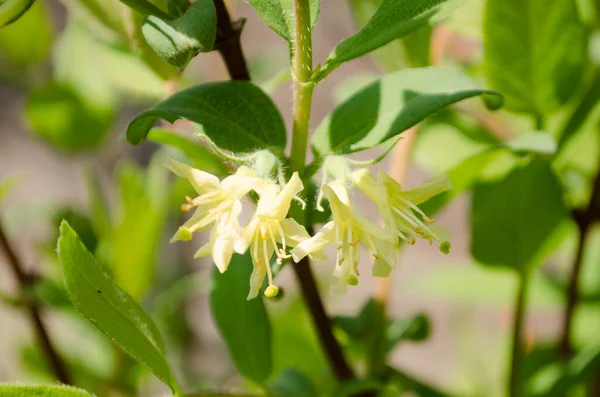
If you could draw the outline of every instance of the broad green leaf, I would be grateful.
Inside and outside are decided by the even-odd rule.
[[[485,64],[488,80],[492,88],[499,91],[505,96],[507,108],[511,110],[525,112],[541,116],[549,114],[570,97],[579,86],[585,61],[586,43],[584,28],[579,19],[575,0],[554,0],[550,2],[543,0],[486,0],[484,27],[484,46]]]
[[[260,17],[264,20],[267,25],[283,38],[290,42],[294,40],[295,28],[294,19],[293,0],[248,0]],[[321,0],[309,0],[312,27],[314,27],[318,19],[321,5]]]
[[[502,105],[502,98],[498,93],[478,88],[474,82],[459,70],[450,68],[421,68],[400,71],[388,75],[362,89],[344,102],[322,121],[315,133],[312,140],[313,147],[318,154],[323,155],[331,153],[345,154],[368,149],[396,136],[431,115],[449,105],[474,96],[482,96],[489,108],[496,109]]]
[[[0,0],[0,27],[7,25],[15,21],[21,17],[33,4],[35,0]]]
[[[424,314],[419,314],[406,319],[395,319],[389,322],[385,331],[386,343],[386,351],[390,351],[400,342],[405,340],[412,341],[423,341],[429,337],[431,327],[429,318]]]
[[[64,0],[65,6],[68,10],[73,11],[80,18],[90,25],[99,25],[95,29],[101,33],[116,35],[118,37],[126,38],[129,33],[127,30],[129,22],[127,20],[130,12],[127,6],[118,0]],[[109,31],[106,33],[105,30]]]
[[[0,384],[0,394],[4,397],[89,397],[93,395],[84,390],[68,386],[50,385],[35,385],[13,384]]]
[[[157,119],[161,118],[173,123],[176,119],[185,119],[202,125],[204,133],[220,147],[235,152],[245,152],[272,147],[284,148],[286,143],[286,133],[282,117],[270,98],[258,87],[247,81],[228,81],[203,84],[181,91],[136,116],[129,124],[127,130],[127,140],[134,145],[142,142]]]
[[[276,397],[314,397],[319,395],[315,385],[304,375],[300,372],[292,368],[290,368],[285,370],[274,380],[268,385],[269,392]]]
[[[540,263],[563,239],[565,228],[561,227],[569,217],[562,198],[562,191],[548,161],[538,158],[523,167],[516,169],[504,179],[497,182],[475,184],[471,217],[472,235],[471,251],[475,259],[485,265],[509,267],[521,272],[526,272]]]
[[[515,152],[533,153],[543,155],[551,155],[556,153],[557,147],[556,138],[551,134],[544,132],[534,132],[521,135],[507,142],[506,141],[506,146],[510,149]]]
[[[77,310],[117,344],[127,353],[150,369],[157,377],[170,386],[175,393],[179,390],[177,384],[166,361],[162,339],[153,321],[133,299],[111,281],[92,255],[85,247],[77,235],[67,223],[63,222],[60,229],[61,233],[58,243],[58,256],[63,272],[66,288]]]
[[[48,11],[48,5],[41,1],[37,1],[31,7],[28,12],[17,21],[0,29],[0,53],[4,55],[11,61],[16,64],[24,64],[40,62],[46,59],[50,51],[53,35],[51,23],[51,17]],[[35,36],[35,40],[30,39]]]
[[[144,20],[142,27],[142,32],[147,42],[162,59],[175,66],[184,67],[195,56],[200,52],[207,52],[213,49],[217,26],[215,7],[212,0],[196,0],[183,15],[174,20],[164,20],[158,17],[151,15]]]
[[[400,39],[392,40],[387,44],[373,51],[374,57],[389,71],[393,71],[398,70],[407,66],[418,67],[424,67],[429,65],[430,40],[432,31],[430,26],[426,25],[417,29],[410,34]],[[349,0],[350,7],[357,25],[360,28],[364,27],[369,21],[382,3],[382,0]]]
[[[226,172],[227,168],[218,157],[200,144],[168,130],[160,128],[153,128],[148,134],[147,139],[153,142],[174,147],[187,156],[194,168],[209,172],[215,174],[222,174]]]
[[[113,110],[105,107],[90,103],[68,86],[51,83],[31,91],[27,97],[24,110],[29,126],[35,134],[58,149],[66,151],[75,151],[95,148],[101,144],[113,122],[114,117]]]
[[[359,57],[379,48],[395,39],[402,37],[417,29],[438,19],[445,13],[456,0],[449,1],[445,6],[446,0],[384,0],[366,25],[355,34],[337,45],[327,59],[325,63],[317,73],[317,81],[322,79],[328,74],[343,63]]]
[[[271,324],[267,315],[262,298],[247,300],[249,289],[249,281],[252,270],[252,264],[249,253],[243,256],[235,254],[226,272],[220,273],[215,267],[213,273],[213,283],[210,298],[210,303],[213,317],[221,334],[227,345],[231,356],[239,372],[244,376],[259,384],[264,384],[272,371],[272,353]]]
[[[189,0],[166,0],[167,8],[168,12],[173,15],[178,16],[180,16],[184,14],[186,10],[190,7],[190,3]]]

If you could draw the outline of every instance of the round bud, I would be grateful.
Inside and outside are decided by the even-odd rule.
[[[265,289],[264,294],[267,298],[273,298],[277,296],[279,292],[279,288],[277,286],[273,285],[270,285]]]

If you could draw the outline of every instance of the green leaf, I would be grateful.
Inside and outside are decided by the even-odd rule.
[[[183,15],[174,20],[164,20],[155,16],[147,16],[142,25],[142,32],[147,42],[162,59],[175,66],[184,67],[195,56],[200,52],[207,52],[213,49],[217,25],[215,8],[212,0],[196,0]]]
[[[475,184],[471,218],[472,234],[471,250],[475,259],[486,265],[509,267],[521,272],[526,272],[540,263],[556,246],[562,239],[565,229],[561,227],[569,217],[562,199],[562,191],[548,161],[538,158],[524,167],[516,169],[504,179],[497,182]]]
[[[502,98],[498,93],[478,88],[475,83],[459,70],[450,68],[422,68],[399,71],[388,75],[362,89],[344,102],[322,121],[313,136],[312,143],[314,150],[321,155],[332,153],[343,154],[368,149],[396,136],[431,115],[449,105],[474,96],[482,96],[488,107],[495,109],[501,106]]]
[[[66,386],[50,385],[34,385],[12,384],[0,384],[0,394],[4,397],[89,397],[93,395],[81,389]]]
[[[424,314],[419,314],[406,319],[395,319],[389,322],[385,331],[386,343],[385,351],[390,351],[400,342],[405,340],[414,341],[422,341],[428,338],[430,333],[430,319]]]
[[[488,80],[492,88],[498,90],[505,96],[507,108],[511,110],[525,112],[541,116],[549,114],[568,99],[579,86],[585,61],[586,47],[586,39],[583,25],[579,20],[576,2],[572,0],[554,0],[550,2],[543,0],[487,0],[484,21],[484,48],[485,64]]]
[[[554,136],[545,132],[534,132],[521,135],[507,142],[506,146],[513,151],[519,153],[533,153],[543,155],[551,155],[557,152],[557,142]]]
[[[35,134],[58,149],[66,151],[76,151],[94,148],[101,144],[113,122],[114,116],[113,110],[105,107],[90,103],[73,90],[70,86],[51,83],[31,91],[28,95],[25,105],[25,115],[29,125]]]
[[[145,0],[119,0],[124,4],[136,11],[142,15],[151,15],[159,17],[166,19],[171,19],[174,17],[155,5],[151,1]]]
[[[528,395],[536,397],[559,397],[564,396],[575,386],[584,382],[589,379],[600,366],[600,344],[596,343],[591,346],[585,347],[565,364],[551,364],[539,371],[531,380],[528,386],[529,390]]]
[[[322,67],[317,73],[316,80],[320,80],[343,63],[364,55],[433,21],[439,19],[455,0],[449,2],[447,6],[441,6],[448,0],[384,0],[367,24],[354,35],[338,44],[331,53]]]
[[[154,280],[157,254],[160,244],[167,211],[166,205],[169,192],[168,171],[164,165],[166,159],[163,153],[158,152],[152,159],[146,172],[133,163],[125,163],[118,168],[117,175],[120,198],[120,214],[113,231],[106,237],[111,251],[111,270],[116,283],[135,299],[139,300],[143,297]]]
[[[226,172],[227,168],[217,156],[204,147],[185,137],[168,130],[160,128],[153,128],[148,134],[147,139],[153,142],[174,147],[187,156],[194,168],[209,172],[215,174],[222,174]]]
[[[248,0],[260,17],[264,20],[267,25],[283,38],[290,42],[294,40],[295,30],[293,0]],[[321,0],[309,0],[311,19],[311,27],[314,27],[318,19],[321,5]]]
[[[136,116],[129,124],[127,130],[127,140],[133,144],[138,144],[144,140],[148,132],[158,118],[173,122],[178,119],[185,119],[202,125],[205,134],[220,147],[235,152],[245,152],[272,147],[284,148],[286,143],[286,133],[282,117],[270,98],[258,87],[247,81],[228,81],[203,84],[181,91]]]
[[[388,376],[393,379],[397,381],[404,386],[415,393],[418,397],[450,397],[450,395],[434,388],[434,387],[428,385],[424,382],[404,372],[397,369],[391,367],[387,367]]]
[[[300,372],[292,368],[288,368],[281,373],[274,381],[270,382],[268,387],[270,392],[276,397],[314,397],[319,395],[319,394],[313,382]]]
[[[44,2],[38,1],[31,6],[30,10],[15,22],[0,29],[0,52],[10,60],[16,64],[24,64],[40,62],[46,59],[49,54],[52,43],[53,33],[51,26],[51,18],[47,10],[48,6]],[[35,36],[35,40],[30,39]]]
[[[373,51],[373,55],[387,70],[392,71],[398,70],[409,65],[413,67],[424,67],[429,65],[430,42],[432,31],[430,26],[426,25],[416,29],[410,34],[400,39],[392,40],[387,44]],[[363,28],[373,16],[378,8],[382,4],[382,0],[350,0],[349,4],[358,28]]]
[[[21,17],[33,4],[35,0],[0,0],[0,27],[7,25],[15,21]]]
[[[227,345],[232,358],[239,372],[244,376],[259,384],[264,384],[272,371],[272,351],[271,324],[267,315],[262,298],[247,300],[247,296],[249,292],[249,281],[252,270],[252,264],[249,253],[243,256],[235,254],[226,272],[220,273],[215,267],[213,273],[213,283],[210,298],[210,303],[213,317]]]
[[[69,224],[63,221],[60,229],[61,235],[58,241],[58,255],[65,279],[65,286],[77,310],[117,344],[127,353],[150,369],[157,377],[170,386],[174,392],[178,392],[177,384],[166,361],[163,343],[156,326],[146,312],[122,290],[112,282],[87,249]]]

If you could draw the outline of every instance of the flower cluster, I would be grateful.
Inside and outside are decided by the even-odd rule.
[[[324,196],[330,204],[333,219],[325,224],[314,236],[310,236],[304,226],[288,216],[291,203],[304,188],[298,173],[293,173],[287,184],[259,177],[252,169],[242,166],[232,175],[220,180],[215,176],[170,159],[167,166],[178,176],[187,178],[199,196],[194,198],[186,197],[186,202],[180,207],[184,212],[195,208],[194,214],[177,231],[170,241],[189,241],[194,233],[211,228],[209,241],[198,250],[194,257],[211,256],[220,273],[226,271],[234,251],[243,255],[249,248],[253,264],[248,299],[256,297],[266,277],[269,282],[264,294],[270,298],[278,294],[278,288],[274,285],[271,264],[274,255],[278,263],[290,258],[298,262],[307,255],[317,262],[327,259],[322,248],[335,243],[337,255],[331,292],[344,292],[348,285],[358,285],[361,245],[367,249],[373,258],[373,276],[387,277],[395,266],[397,248],[402,241],[413,245],[417,237],[440,243],[440,251],[449,253],[450,244],[440,239],[428,226],[432,221],[416,206],[432,197],[452,187],[447,177],[439,178],[417,188],[405,190],[393,179],[381,172],[376,179],[365,169],[345,173],[343,177],[322,184],[320,197]],[[351,199],[349,189],[350,185],[359,188],[375,203],[381,215],[382,225],[376,224],[363,215]],[[244,226],[240,225],[239,217],[242,211],[242,199],[252,191],[259,197],[252,219]]]

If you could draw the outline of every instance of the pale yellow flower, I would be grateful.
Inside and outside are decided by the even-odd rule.
[[[228,268],[233,252],[244,253],[246,249],[242,237],[242,230],[238,219],[242,209],[242,199],[252,190],[259,190],[264,185],[264,180],[255,176],[252,170],[246,167],[240,167],[235,174],[227,177],[221,181],[215,176],[171,159],[167,164],[169,169],[179,176],[187,178],[199,196],[193,199],[187,196],[187,203],[182,205],[181,209],[186,212],[195,207],[196,211],[191,218],[182,225],[171,239],[171,243],[178,240],[186,241],[191,240],[193,233],[203,230],[213,224],[208,243],[199,249],[194,256],[196,258],[211,255],[215,264],[221,273]]]
[[[269,287],[264,291],[267,296],[276,296],[278,289],[273,283],[273,276],[271,268],[271,259],[274,253],[279,263],[290,257],[287,253],[287,247],[293,247],[310,237],[305,228],[293,219],[286,217],[290,208],[291,202],[298,193],[303,189],[303,185],[297,173],[294,173],[287,184],[282,188],[275,183],[266,183],[260,191],[260,197],[255,214],[245,229],[244,233],[246,244],[249,245],[254,268],[250,280],[250,290],[248,300],[256,297],[267,275]]]
[[[345,292],[347,285],[357,285],[359,273],[358,265],[360,258],[360,243],[366,247],[374,258],[373,274],[377,276],[386,276],[391,268],[395,266],[397,237],[385,229],[371,222],[354,208],[350,200],[347,189],[344,183],[338,181],[322,186],[323,192],[329,201],[332,210],[333,220],[324,225],[318,233],[297,245],[291,252],[293,258],[296,263],[307,255],[318,251],[331,244],[336,244],[337,250],[337,255],[333,281],[330,289],[332,293],[338,293]]]

